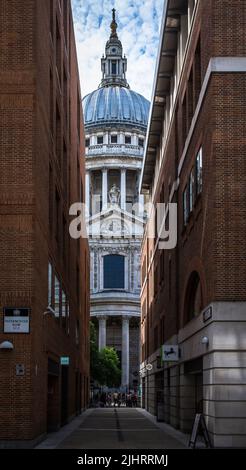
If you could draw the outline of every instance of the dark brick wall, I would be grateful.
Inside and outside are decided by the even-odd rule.
[[[0,393],[2,398],[0,408],[0,440],[31,440],[47,431],[47,403],[48,357],[59,364],[60,356],[70,356],[68,404],[68,419],[78,411],[75,401],[75,372],[81,373],[81,409],[88,404],[89,367],[88,325],[89,321],[89,265],[87,241],[72,241],[68,235],[69,219],[68,211],[71,203],[80,201],[81,187],[84,200],[84,139],[76,54],[70,4],[67,0],[68,12],[66,27],[64,2],[53,1],[28,0],[24,2],[3,0],[0,5],[1,42],[0,67],[0,244],[1,255],[0,264],[0,341],[7,339],[14,343],[13,352],[6,351],[0,354],[0,368],[1,372]],[[62,327],[61,320],[43,315],[48,303],[48,264],[50,260],[67,293],[70,305],[69,336]],[[4,306],[31,307],[30,335],[19,334],[11,335],[3,333],[3,310]],[[56,187],[60,196],[58,242],[55,233],[55,216],[54,197]],[[56,27],[59,28],[61,39],[60,60],[61,67],[60,82],[57,72]],[[54,406],[57,410],[56,426],[60,426],[61,382],[59,376],[57,397]],[[61,117],[60,146],[56,145],[56,106]],[[22,378],[15,375],[15,366],[19,363],[25,365],[25,374]],[[53,8],[53,40],[50,32],[50,2]],[[74,329],[79,321],[80,341],[76,346]],[[80,291],[78,299],[76,284],[78,267]],[[51,88],[54,101],[51,127]],[[69,30],[66,51],[64,33],[65,29]],[[65,185],[66,177],[69,182],[67,192]],[[67,228],[62,229],[63,218]],[[53,170],[51,179],[49,167]]]
[[[246,174],[245,151],[245,105],[246,73],[219,73],[212,75],[190,143],[180,177],[179,189],[174,195],[172,202],[178,202],[178,244],[175,250],[164,252],[164,281],[160,284],[161,255],[158,249],[151,267],[150,262],[154,249],[154,241],[144,238],[142,249],[142,264],[145,258],[150,269],[142,290],[142,360],[156,350],[155,338],[158,327],[158,346],[176,333],[185,323],[186,295],[188,282],[192,272],[198,271],[201,283],[203,308],[211,301],[222,300],[239,301],[246,300],[245,280],[246,276],[246,241],[245,237],[246,223],[245,214],[246,210],[245,179]],[[158,203],[164,183],[165,202],[169,201],[169,189],[178,177],[178,166],[184,149],[183,128],[184,115],[182,105],[199,37],[201,42],[201,82],[203,82],[211,57],[242,57],[246,54],[245,21],[246,5],[244,1],[200,1],[188,49],[175,110],[175,114],[154,198]],[[198,198],[186,228],[183,227],[183,193],[200,146],[203,148],[203,186],[202,195]],[[161,331],[161,318],[164,318],[164,341]],[[143,311],[144,301],[147,301],[147,316]]]

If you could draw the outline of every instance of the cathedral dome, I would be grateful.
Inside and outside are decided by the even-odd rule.
[[[148,122],[149,108],[150,104],[149,101],[139,94],[126,87],[118,86],[106,86],[98,89],[87,95],[83,100],[84,120],[86,128],[111,125],[109,126],[121,124],[135,126],[146,129]]]

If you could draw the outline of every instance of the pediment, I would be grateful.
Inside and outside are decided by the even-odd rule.
[[[144,224],[142,219],[131,214],[123,210],[117,206],[118,207],[110,207],[104,211],[95,215],[91,217],[87,220],[87,228],[89,235],[97,237],[110,238],[122,238],[120,237],[128,238],[134,236],[141,237],[143,233],[144,228]]]

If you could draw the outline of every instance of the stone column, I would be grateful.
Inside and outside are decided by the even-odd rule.
[[[126,210],[126,171],[127,170],[123,169],[121,171],[121,208],[122,210]]]
[[[99,351],[106,347],[106,325],[107,317],[105,316],[99,316],[97,317],[98,319],[99,326],[98,345]]]
[[[86,175],[85,187],[86,191],[85,199],[86,207],[88,212],[87,213],[89,217],[90,213],[90,172],[88,171],[87,170]]]
[[[143,195],[139,193],[139,215],[142,216],[143,216],[144,212],[144,195]]]
[[[103,210],[105,210],[107,209],[108,201],[108,173],[107,169],[103,169],[102,172],[102,206]]]
[[[122,371],[121,386],[124,387],[128,387],[129,385],[129,323],[130,317],[128,316],[123,316],[122,319],[122,365],[121,363]]]

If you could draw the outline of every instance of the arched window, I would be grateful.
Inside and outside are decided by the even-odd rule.
[[[120,255],[108,255],[104,257],[104,289],[125,289],[125,257]]]
[[[190,278],[187,289],[185,303],[185,323],[189,322],[191,320],[200,314],[201,310],[202,310],[203,306],[201,283],[200,278],[197,272],[193,272]]]

